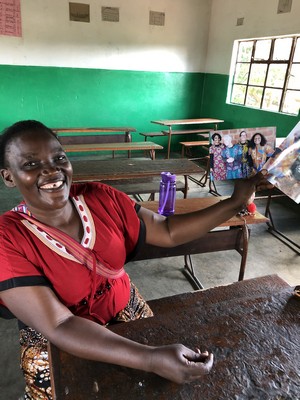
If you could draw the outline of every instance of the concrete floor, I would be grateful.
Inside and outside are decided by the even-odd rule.
[[[251,227],[251,234],[245,279],[271,274],[277,274],[292,286],[300,283],[300,260],[298,254],[268,232],[266,223]],[[176,294],[193,290],[191,285],[182,273],[183,263],[183,257],[176,257],[172,258],[128,263],[126,269],[132,279],[147,300]],[[19,370],[19,357],[18,334],[16,321],[0,320],[0,352],[1,356],[0,371],[0,400],[16,400],[22,397],[23,379]],[[213,287],[219,285],[229,284],[237,280],[240,261],[240,255],[235,251],[221,252],[197,255],[193,256],[194,267],[197,275],[205,288]],[[283,232],[296,243],[300,244],[300,206],[285,197],[272,200],[271,210],[276,227]],[[18,200],[18,194],[3,187],[2,182],[0,185],[1,211],[14,205]],[[190,181],[189,197],[199,197],[212,196],[208,192],[208,188],[202,188]],[[230,195],[232,190],[232,182],[219,182],[216,187],[221,195]],[[259,212],[265,213],[266,199],[255,200]],[[178,197],[182,197],[182,193],[178,193]]]

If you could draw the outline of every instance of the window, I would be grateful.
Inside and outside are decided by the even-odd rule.
[[[300,35],[269,38],[265,38],[242,40],[236,41],[233,52],[233,56],[227,100],[231,103],[259,109],[285,113],[294,115],[298,115],[300,104]]]

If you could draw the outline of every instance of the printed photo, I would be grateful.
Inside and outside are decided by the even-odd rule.
[[[209,149],[210,161],[210,179],[214,181],[235,179],[242,178],[246,178],[261,170],[268,158],[274,153],[276,137],[276,127],[264,127],[262,128],[251,128],[211,131],[210,134],[210,145]]]
[[[300,202],[300,121],[297,124],[286,138],[276,150],[272,157],[268,160],[264,166],[264,168],[268,170],[269,174],[268,180],[285,194],[299,204]]]

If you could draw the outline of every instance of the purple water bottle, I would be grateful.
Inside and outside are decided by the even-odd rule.
[[[176,188],[176,175],[169,172],[162,172],[161,175],[160,187],[159,196],[159,202],[158,213],[165,216],[173,215],[175,211]]]

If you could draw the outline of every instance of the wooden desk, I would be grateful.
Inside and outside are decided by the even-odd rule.
[[[235,250],[241,255],[241,259],[238,280],[243,280],[246,266],[250,231],[248,225],[263,223],[268,222],[268,218],[256,211],[253,216],[240,217],[238,214],[227,221],[219,225],[218,229],[210,231],[200,239],[172,248],[165,248],[149,245],[145,245],[135,257],[134,261],[184,255],[184,265],[183,272],[193,286],[197,289],[202,289],[203,287],[195,273],[191,256],[190,255],[229,250]],[[226,197],[218,196],[220,197],[210,196],[212,197],[198,198],[176,199],[175,210],[175,214],[180,214],[200,210],[208,207],[226,199]],[[158,210],[158,201],[145,201],[140,205],[155,212]]]
[[[215,360],[212,372],[201,379],[185,385],[178,385],[153,374],[123,367],[80,359],[58,350],[55,346],[50,345],[50,366],[54,396],[54,400],[109,400],[113,399],[124,400],[225,400],[238,399],[273,400],[277,399],[294,400],[299,399],[300,388],[299,377],[300,366],[299,349],[299,331],[300,301],[292,296],[293,289],[276,275],[272,275],[200,291],[187,293],[151,301],[149,303],[154,312],[154,317],[112,326],[109,329],[123,336],[144,344],[155,345],[182,343],[191,348],[207,349],[214,353]]]
[[[146,160],[124,159],[118,160],[77,160],[72,161],[73,169],[74,172],[73,177],[74,182],[100,181],[111,180],[129,179],[160,176],[161,172],[165,171],[169,171],[179,176],[184,176],[185,190],[185,198],[188,190],[188,176],[190,175],[202,173],[202,169],[193,162],[186,159],[166,160]]]
[[[127,136],[128,140],[125,141],[131,141],[130,136],[131,132],[136,132],[136,129],[132,127],[74,127],[65,127],[63,128],[52,128],[53,131],[59,134],[60,133],[87,133],[108,132],[124,132]]]
[[[168,143],[167,154],[167,158],[170,158],[171,143],[172,131],[172,127],[178,125],[178,126],[187,125],[197,125],[210,124],[214,124],[214,129],[217,130],[218,128],[218,123],[220,123],[224,122],[224,120],[209,118],[199,118],[198,119],[194,119],[172,120],[165,120],[151,121],[152,123],[157,124],[168,127]]]
[[[52,130],[57,134],[62,145],[105,143],[117,143],[132,142],[131,132],[136,132],[136,129],[131,127],[74,127],[69,128],[53,128]],[[128,151],[128,158],[130,158],[130,151]],[[102,134],[105,132],[107,134]],[[114,157],[114,150],[113,155]]]
[[[96,152],[109,151],[113,151],[113,156],[115,151],[128,151],[137,150],[150,151],[150,159],[155,159],[155,151],[163,149],[163,146],[160,145],[153,142],[126,142],[122,143],[92,143],[86,144],[88,143],[78,144],[63,144],[64,151],[67,153],[82,152]]]

